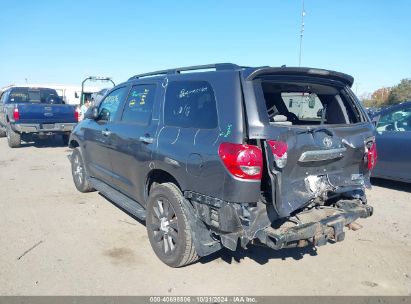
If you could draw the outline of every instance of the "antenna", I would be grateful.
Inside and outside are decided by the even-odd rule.
[[[305,9],[304,0],[302,0],[302,6],[301,19],[301,23],[300,40],[299,57],[299,66],[301,66],[301,62],[302,48],[303,37],[304,29],[304,17],[306,14]]]

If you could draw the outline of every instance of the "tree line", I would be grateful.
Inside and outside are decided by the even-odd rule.
[[[406,101],[411,101],[411,78],[406,79],[402,79],[400,83],[392,87],[384,87],[377,90],[370,95],[362,98],[363,104],[367,107],[382,107],[394,104],[397,104]]]

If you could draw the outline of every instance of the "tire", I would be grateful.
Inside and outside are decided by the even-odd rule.
[[[64,146],[68,146],[69,142],[70,135],[68,134],[63,134],[62,137],[63,142]]]
[[[6,131],[2,129],[1,125],[0,128],[0,138],[2,138],[7,136]]]
[[[192,238],[191,227],[184,209],[183,196],[180,190],[173,183],[164,183],[153,188],[148,198],[147,207],[146,225],[149,241],[155,253],[160,260],[167,265],[173,267],[182,267],[194,263],[199,259]]]
[[[8,144],[10,148],[19,148],[21,145],[21,135],[18,133],[13,131],[9,125],[7,128],[7,134]]]
[[[80,148],[78,147],[73,150],[73,152],[71,156],[71,167],[72,175],[75,186],[77,190],[84,193],[94,191],[95,189],[90,185],[84,164]]]

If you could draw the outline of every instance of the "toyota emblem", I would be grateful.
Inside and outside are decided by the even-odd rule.
[[[332,139],[329,137],[324,137],[323,141],[324,145],[326,148],[330,148],[332,145]]]

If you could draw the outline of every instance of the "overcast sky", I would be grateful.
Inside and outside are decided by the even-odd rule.
[[[302,0],[233,1],[225,0],[167,1],[85,1],[41,1],[3,0],[0,9],[1,14],[0,37],[0,87],[13,83],[39,83],[79,84],[88,75],[111,76],[116,83],[124,81],[134,74],[172,67],[221,62],[229,62],[251,66],[269,65],[274,66],[298,66]],[[382,1],[374,0],[305,0],[306,13],[302,52],[302,66],[318,67],[336,70],[351,74],[356,80],[353,89],[360,95],[383,86],[392,86],[404,78],[411,78],[411,0]]]

